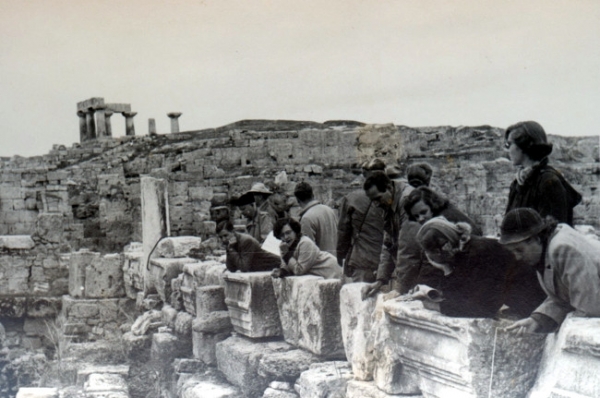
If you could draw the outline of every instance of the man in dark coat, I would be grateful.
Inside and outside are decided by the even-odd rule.
[[[244,272],[269,271],[279,267],[281,264],[281,258],[274,254],[266,251],[262,249],[260,243],[250,235],[234,231],[234,226],[230,221],[220,226],[221,228],[217,233],[226,247],[226,267],[231,272],[239,271]]]

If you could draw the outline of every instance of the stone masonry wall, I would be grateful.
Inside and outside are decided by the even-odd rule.
[[[427,161],[435,167],[434,184],[480,223],[487,233],[495,233],[506,203],[508,188],[515,172],[503,149],[503,130],[487,126],[414,128],[391,125],[367,125],[350,121],[318,123],[311,122],[254,120],[238,122],[221,128],[171,134],[94,140],[70,147],[57,146],[47,155],[29,158],[16,157],[0,159],[0,234],[31,234],[39,240],[77,250],[83,247],[102,252],[121,252],[128,242],[141,240],[140,198],[140,175],[151,175],[169,180],[169,209],[172,235],[205,235],[215,226],[208,221],[210,207],[226,202],[229,197],[247,190],[254,181],[272,181],[285,170],[288,183],[283,187],[291,197],[295,182],[307,180],[314,186],[317,198],[334,206],[346,193],[361,186],[360,163],[374,156],[384,157],[388,163],[398,163],[403,171],[410,162]],[[583,203],[575,209],[576,223],[600,226],[600,200],[597,194],[600,171],[597,137],[549,137],[555,147],[551,160],[584,196]]]

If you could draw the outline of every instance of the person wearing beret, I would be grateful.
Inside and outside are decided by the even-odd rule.
[[[549,215],[554,217],[558,222],[573,225],[573,209],[581,200],[581,196],[565,179],[560,172],[548,164],[548,157],[552,151],[553,145],[547,142],[546,133],[541,125],[533,121],[526,121],[517,123],[507,128],[505,135],[505,145],[512,163],[518,168],[516,179],[511,183],[506,213],[517,208],[527,207],[536,210],[542,218]]]

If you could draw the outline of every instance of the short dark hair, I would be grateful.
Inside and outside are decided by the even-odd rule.
[[[372,186],[376,186],[379,192],[385,192],[391,183],[390,178],[382,171],[374,171],[365,181],[362,188],[366,191],[370,189]]]
[[[299,221],[294,218],[290,217],[291,218],[284,218],[277,220],[274,225],[273,232],[274,236],[278,239],[281,239],[282,230],[285,225],[289,225],[290,227],[298,236],[301,235],[301,225]]]
[[[404,205],[405,212],[410,217],[408,218],[414,221],[414,219],[411,214],[411,210],[414,205],[420,201],[422,201],[428,206],[429,206],[433,216],[438,216],[441,212],[447,208],[449,203],[448,199],[437,193],[428,187],[422,185],[421,187],[414,189],[406,198]]]
[[[505,136],[505,141],[508,141],[509,136],[512,132],[514,142],[523,152],[525,154],[534,161],[540,161],[552,153],[553,145],[547,142],[547,137],[543,128],[539,123],[532,121],[528,121],[526,122],[520,122],[510,126],[506,129]]]
[[[230,232],[233,232],[234,230],[234,226],[231,220],[226,220],[221,222],[217,225],[216,230],[217,234],[219,234],[222,230],[226,230]]]
[[[310,200],[314,198],[314,195],[312,187],[309,183],[303,181],[299,183],[295,187],[294,191],[294,195],[297,199],[298,200],[304,202]]]

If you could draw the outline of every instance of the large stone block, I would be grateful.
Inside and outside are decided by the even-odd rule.
[[[225,273],[225,299],[234,329],[237,332],[248,337],[255,338],[281,335],[281,325],[270,272],[253,272],[249,273]]]
[[[520,336],[502,331],[509,323],[480,318],[452,318],[444,316],[437,312],[424,309],[421,302],[404,302],[397,300],[388,300],[383,305],[387,320],[379,325],[374,343],[376,348],[374,378],[377,387],[388,394],[422,394],[426,397],[442,397],[477,398],[481,397],[512,398],[525,397],[535,380],[545,336],[536,334]]]
[[[307,275],[296,277],[289,277],[281,279],[273,279],[273,283],[284,337],[285,341],[298,347],[303,348],[317,355],[329,357],[344,357],[340,318],[340,307],[339,294],[342,283],[338,280],[326,280],[321,277]]]
[[[227,307],[225,303],[225,292],[224,287],[217,285],[209,285],[209,286],[196,287],[196,313],[197,317],[202,317],[212,312],[227,310]]]
[[[347,385],[346,398],[423,398],[423,395],[390,395],[380,390],[376,387],[375,383],[371,382],[362,381],[354,380],[350,380]]]
[[[93,263],[99,262],[100,257],[100,253],[92,252],[86,249],[83,249],[70,255],[69,270],[69,295],[74,298],[81,298],[86,297],[85,294],[86,268]]]
[[[350,365],[346,362],[336,361],[312,364],[308,370],[304,371],[295,383],[295,389],[301,398],[318,398],[341,397],[345,397],[346,390],[348,381],[352,379],[352,375]]]
[[[301,373],[309,369],[312,364],[322,361],[316,356],[304,350],[298,349],[284,352],[266,353],[261,359],[259,365],[259,375],[279,381],[287,381],[293,383],[299,377]]]
[[[271,380],[261,376],[258,372],[259,364],[262,357],[268,353],[283,352],[290,351],[293,347],[286,343],[282,342],[257,342],[242,336],[232,336],[216,345],[216,354],[218,369],[224,374],[228,381],[241,389],[246,397],[252,398],[261,396]]]
[[[34,248],[35,244],[30,235],[4,235],[0,237],[0,248],[10,250],[29,250]]]
[[[275,381],[270,383],[268,388],[265,391],[262,398],[299,398],[298,394],[295,391],[292,384],[284,382]]]
[[[85,285],[84,294],[86,298],[108,298],[123,297],[125,293],[123,282],[123,273],[122,268],[123,258],[121,254],[107,254],[89,263],[85,269]]]
[[[59,392],[57,388],[52,388],[30,387],[21,387],[17,393],[16,398],[59,398]]]
[[[214,377],[198,376],[193,376],[186,380],[178,389],[181,398],[238,398],[242,395],[239,389],[234,387]]]
[[[175,334],[163,332],[164,333],[155,333],[152,338],[151,355],[151,360],[155,363],[160,364],[165,368],[170,366],[174,359],[179,358],[188,358],[192,356],[192,351],[191,340],[175,335]]]
[[[220,332],[214,333],[198,331],[193,329],[192,332],[193,354],[194,358],[199,360],[208,365],[217,365],[216,350],[216,345],[220,342],[226,339],[231,335],[231,331]]]
[[[180,236],[176,237],[172,237],[164,238],[160,241],[155,250],[155,255],[159,257],[168,258],[178,258],[187,257],[188,252],[192,249],[199,249],[202,239],[198,237],[190,236]]]
[[[536,382],[530,393],[529,398],[551,398],[570,397],[585,398],[600,397],[600,346],[600,318],[584,318],[576,317],[570,314],[563,323],[557,333],[548,335]]]
[[[107,373],[95,373],[89,375],[86,382],[84,384],[84,390],[86,397],[95,398],[105,397],[124,398],[128,397],[128,387],[125,379],[121,374]]]
[[[189,263],[196,262],[196,260],[189,258],[174,258],[170,259],[166,258],[154,258],[150,260],[150,278],[152,279],[152,283],[163,302],[168,302],[171,294],[171,280],[177,277],[183,270],[183,266]]]
[[[342,334],[346,356],[351,365],[354,376],[358,380],[372,380],[374,363],[373,354],[373,348],[371,336],[371,332],[374,322],[376,302],[375,298],[370,298],[362,301],[361,290],[367,283],[351,283],[343,286],[340,292],[340,306]]]

